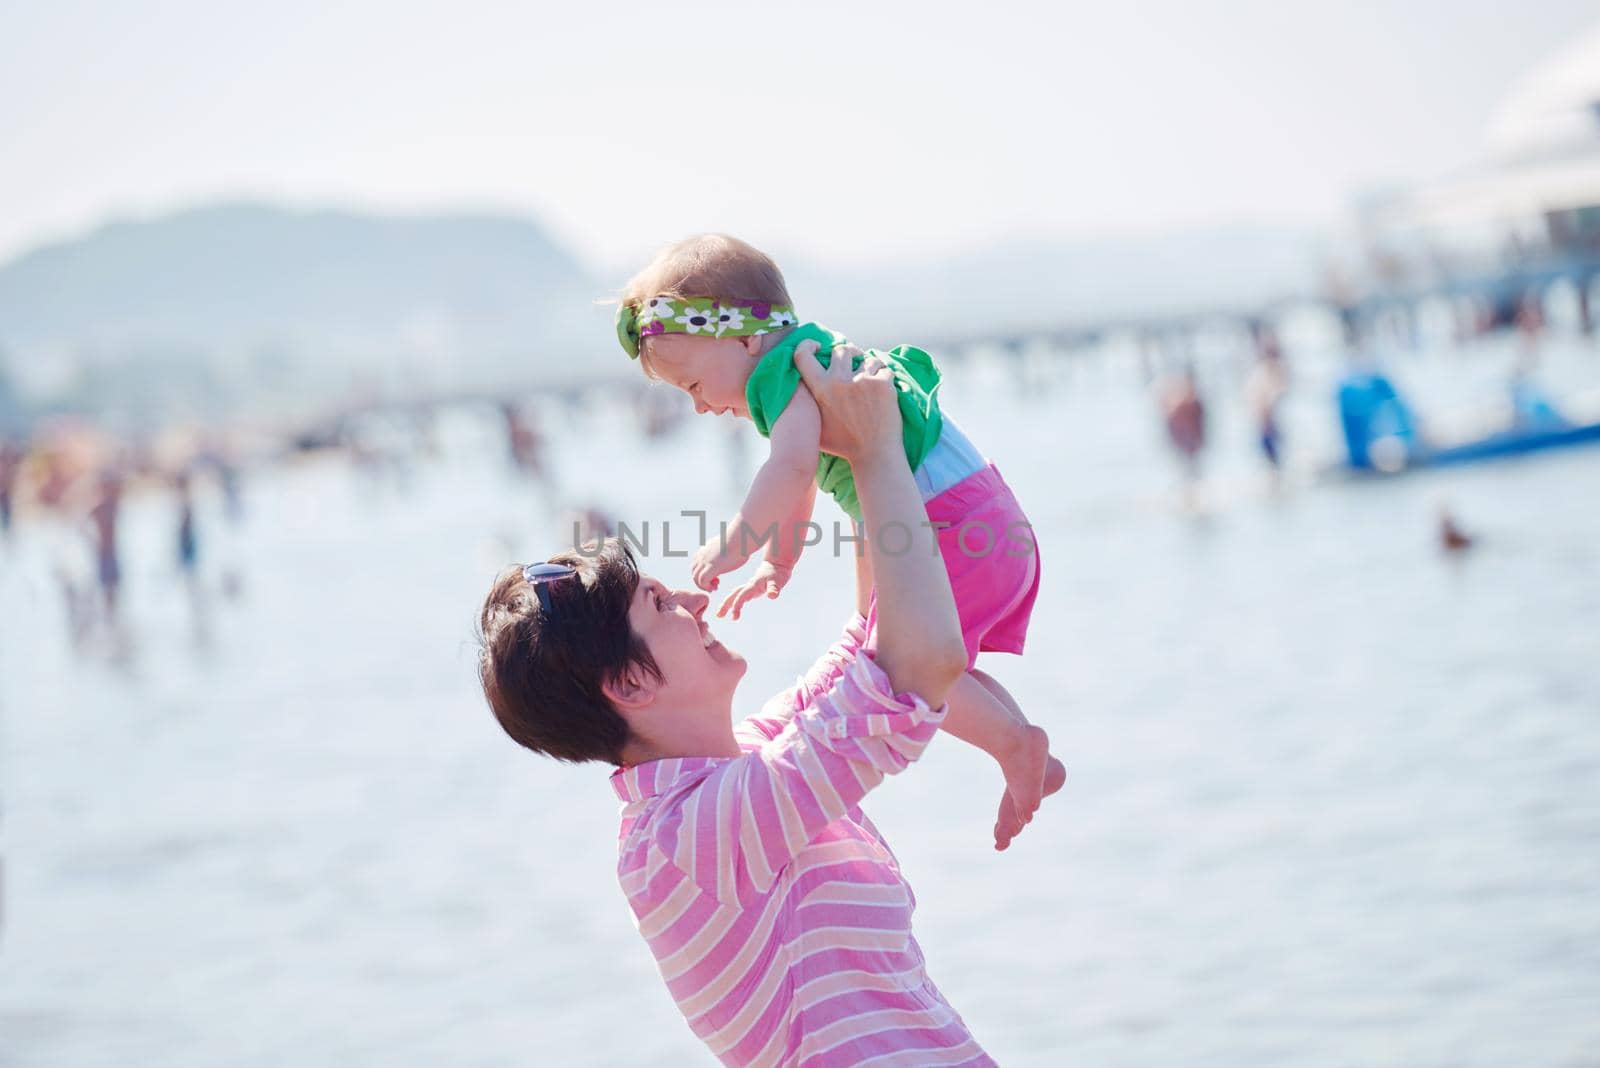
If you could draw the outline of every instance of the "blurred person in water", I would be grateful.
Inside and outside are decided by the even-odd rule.
[[[866,353],[833,329],[798,318],[780,268],[771,258],[743,241],[722,234],[703,234],[666,246],[623,288],[616,321],[619,342],[646,375],[687,393],[699,414],[728,414],[751,421],[769,444],[768,455],[751,481],[739,510],[692,560],[693,582],[707,593],[764,547],[763,559],[751,576],[727,596],[716,613],[737,619],[747,603],[780,596],[808,541],[818,488],[829,494],[856,523],[862,519],[851,465],[822,446],[829,428],[796,369],[796,353],[814,353],[826,367],[836,355],[857,365],[868,356],[886,365],[896,384],[896,423],[928,520],[938,528],[937,546],[955,594],[967,653],[967,672],[955,687],[944,729],[994,758],[1005,781],[993,831],[996,849],[1005,850],[1064,776],[1043,729],[1030,723],[1004,685],[975,666],[980,650],[1021,654],[1040,582],[1038,545],[1020,505],[1000,475],[944,410],[941,375],[928,352],[909,346]]]
[[[1288,377],[1281,346],[1272,327],[1262,324],[1256,328],[1257,359],[1245,383],[1245,400],[1255,424],[1258,445],[1272,472],[1275,485],[1282,466],[1282,434],[1279,409],[1288,389]]]
[[[177,565],[190,606],[192,633],[197,643],[204,645],[209,642],[210,631],[205,590],[200,577],[200,534],[193,491],[192,469],[185,468],[177,472],[173,479],[177,516],[175,545]]]
[[[500,405],[507,433],[509,455],[513,468],[518,472],[540,478],[544,478],[543,440],[532,414],[512,401],[506,401]]]
[[[196,583],[199,558],[199,546],[191,478],[189,470],[182,470],[174,478],[174,486],[178,508],[178,521],[176,535],[177,564],[186,584],[192,587]]]
[[[911,533],[910,552],[890,553],[878,536],[866,539],[870,567],[858,568],[855,611],[840,638],[801,679],[734,726],[733,696],[747,662],[713,635],[705,618],[710,599],[700,590],[670,588],[639,570],[624,543],[614,540],[541,563],[509,568],[495,580],[480,613],[480,680],[489,706],[508,736],[529,749],[564,761],[613,763],[612,785],[623,803],[618,872],[623,891],[671,994],[694,1032],[726,1065],[993,1065],[929,976],[912,925],[914,898],[882,836],[859,808],[867,792],[917,759],[943,722],[967,657],[957,609],[899,433],[891,374],[878,360],[853,373],[844,359],[825,370],[807,353],[792,355],[826,425],[823,447],[852,461],[866,528],[902,525]]]
[[[26,452],[21,442],[6,437],[0,439],[0,538],[9,538],[12,528],[16,489]]]
[[[1183,501],[1186,508],[1192,509],[1198,505],[1198,485],[1201,475],[1201,454],[1206,444],[1206,416],[1204,403],[1200,395],[1193,365],[1187,362],[1178,375],[1170,376],[1161,383],[1158,398],[1167,435],[1180,464],[1183,482]]]
[[[96,578],[99,585],[107,621],[113,624],[117,621],[122,572],[119,550],[119,526],[123,487],[122,475],[116,469],[107,467],[99,476],[98,496],[89,511],[90,531],[96,566]]]

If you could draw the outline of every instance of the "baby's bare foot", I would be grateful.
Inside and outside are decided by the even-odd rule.
[[[1049,741],[1047,733],[1040,727],[1028,725],[1020,733],[1018,742],[1010,751],[999,756],[999,763],[1005,780],[1007,793],[1012,802],[1015,817],[1026,823],[1032,818],[1044,796],[1044,781],[1049,753]]]
[[[1011,794],[1008,789],[1002,796],[994,829],[995,847],[997,851],[1005,851],[1015,837],[1023,830],[1027,822],[1019,817]],[[1042,796],[1049,796],[1060,790],[1065,782],[1065,766],[1057,759],[1048,756],[1042,784]]]

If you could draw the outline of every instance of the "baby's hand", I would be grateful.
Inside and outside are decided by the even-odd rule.
[[[698,588],[708,592],[718,589],[718,576],[738,569],[748,560],[750,553],[740,554],[731,542],[726,544],[717,539],[702,546],[696,553],[691,563],[692,578]]]
[[[779,565],[765,559],[748,581],[732,592],[716,612],[718,618],[724,617],[731,608],[734,620],[740,619],[742,607],[747,603],[763,595],[769,599],[776,599],[794,571],[792,565]]]

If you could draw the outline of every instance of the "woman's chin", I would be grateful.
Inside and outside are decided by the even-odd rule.
[[[736,670],[739,675],[743,674],[747,666],[745,658],[740,654],[724,645],[721,641],[714,640],[706,649],[708,655],[714,665],[721,669],[730,670]]]
[[[710,651],[713,659],[720,663],[729,664],[737,664],[742,668],[746,663],[745,658],[739,653],[717,642]]]

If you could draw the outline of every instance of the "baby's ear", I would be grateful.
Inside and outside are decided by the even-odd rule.
[[[764,355],[764,345],[765,335],[753,335],[743,337],[739,339],[743,344],[748,354],[756,359]]]

